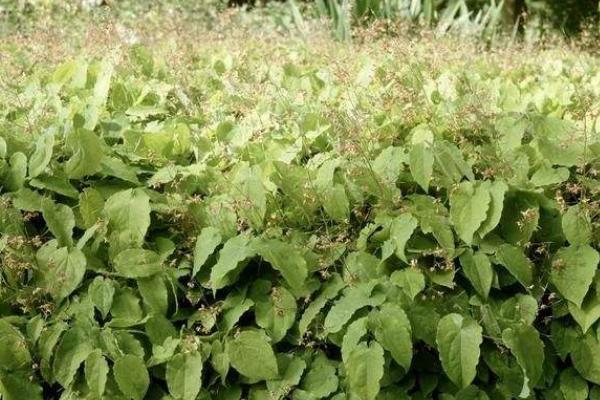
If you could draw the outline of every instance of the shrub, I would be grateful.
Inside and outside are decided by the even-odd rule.
[[[323,44],[322,51],[297,42],[248,41],[242,47],[218,41],[175,72],[146,49],[134,46],[121,63],[113,53],[100,60],[70,59],[48,73],[42,65],[0,99],[0,252],[1,256],[0,325],[0,391],[4,399],[322,399],[598,398],[600,394],[598,219],[600,148],[597,132],[598,62],[581,54],[529,53],[526,60],[515,54],[510,67],[464,50],[440,63],[427,46],[411,59],[373,48]]]

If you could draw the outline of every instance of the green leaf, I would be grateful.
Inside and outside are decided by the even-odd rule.
[[[337,390],[339,382],[336,372],[337,372],[336,368],[330,360],[323,354],[319,352],[312,361],[309,371],[302,380],[300,387],[311,395],[318,399],[327,397]]]
[[[584,334],[588,331],[591,326],[600,318],[600,300],[598,297],[597,293],[594,292],[593,296],[586,296],[581,307],[578,306],[568,301],[568,308],[569,312],[581,328]]]
[[[368,331],[368,317],[365,316],[354,320],[348,325],[346,329],[342,339],[341,350],[342,360],[344,361],[348,360],[349,357],[352,352],[359,344],[363,338],[367,335]]]
[[[9,161],[10,168],[9,169],[7,175],[4,180],[3,185],[9,191],[16,191],[22,187],[23,187],[27,173],[27,156],[20,152],[15,152],[10,156]]]
[[[482,187],[485,187],[489,192],[491,201],[488,209],[486,218],[477,231],[479,237],[483,238],[490,232],[496,228],[501,218],[504,207],[504,201],[505,195],[508,190],[508,186],[502,181],[495,181],[491,183],[487,181],[482,183]]]
[[[443,368],[449,378],[458,386],[462,388],[469,386],[475,377],[480,355],[480,346],[482,342],[482,329],[475,320],[457,314],[448,314],[440,320],[438,324],[436,341],[438,348]]]
[[[353,350],[348,358],[345,362],[346,375],[350,389],[350,393],[363,400],[375,400],[380,390],[380,382],[384,373],[384,349],[376,342],[371,342],[371,344],[362,343]]]
[[[262,240],[256,243],[256,249],[260,256],[274,268],[280,272],[288,284],[293,288],[298,289],[302,288],[306,279],[308,274],[306,261],[300,251],[292,245],[276,239]]]
[[[149,250],[139,249],[128,249],[121,252],[114,258],[113,265],[117,273],[121,276],[128,278],[140,278],[149,277],[164,271],[162,264],[162,260],[159,254]]]
[[[218,261],[213,267],[211,271],[210,278],[211,286],[214,291],[228,285],[227,275],[236,269],[239,263],[254,255],[254,251],[250,245],[250,239],[245,235],[238,235],[228,240],[220,251]]]
[[[102,315],[103,319],[105,319],[111,309],[115,292],[115,287],[113,282],[109,279],[98,276],[92,282],[88,288],[88,293],[95,307],[99,310]]]
[[[38,273],[41,279],[40,286],[43,288],[58,302],[69,296],[81,283],[86,271],[86,266],[87,262],[84,253],[80,250],[75,248],[70,250],[64,247],[53,250],[50,254],[48,260],[38,260]]]
[[[286,396],[292,387],[296,387],[299,383],[306,368],[306,362],[301,358],[286,354],[279,354],[277,358],[280,375],[277,379],[267,381],[267,385],[271,398],[282,399]]]
[[[539,218],[540,218],[539,204],[526,193],[518,192],[508,192],[505,199],[504,210],[499,225],[499,230],[505,240],[510,243],[523,246],[529,241],[538,227]]]
[[[469,249],[462,254],[459,259],[464,273],[471,283],[476,291],[483,299],[487,299],[490,291],[494,276],[494,271],[488,257],[482,252],[473,253],[473,251]]]
[[[0,392],[3,400],[21,400],[25,399],[30,400],[43,400],[43,391],[41,386],[35,382],[31,380],[30,375],[25,373],[9,373],[7,374],[0,374]]]
[[[105,202],[99,191],[93,188],[86,188],[79,196],[79,212],[83,220],[85,228],[88,228],[97,223],[101,217]]]
[[[411,268],[407,268],[393,272],[390,277],[390,281],[395,285],[403,289],[407,296],[412,300],[425,288],[425,278],[422,272],[417,268],[409,267]]]
[[[560,391],[564,397],[565,400],[584,400],[588,399],[589,390],[587,382],[572,368],[569,368],[562,371],[560,375]]]
[[[169,307],[169,292],[163,275],[158,274],[150,277],[137,279],[137,283],[138,289],[142,297],[146,310],[148,314],[155,314],[166,315]]]
[[[46,168],[50,162],[52,157],[54,144],[54,131],[48,130],[37,138],[35,149],[29,160],[29,177],[34,178],[41,174]]]
[[[223,307],[224,313],[223,311],[222,322],[220,328],[221,331],[228,332],[236,325],[244,313],[254,306],[254,302],[251,298],[246,298],[246,291],[244,287],[244,290],[231,292],[224,301]],[[211,313],[209,318],[213,319],[209,322],[211,325],[216,317]]]
[[[75,220],[73,212],[70,207],[63,204],[54,204],[51,200],[47,199],[42,202],[42,212],[48,228],[58,241],[60,246],[72,246],[72,233],[75,226]]]
[[[373,333],[377,341],[383,348],[391,353],[392,357],[405,371],[409,371],[412,358],[412,337],[411,326],[407,316],[402,308],[392,303],[385,303],[380,308],[380,310],[371,312],[369,316],[369,328]]]
[[[106,202],[104,208],[104,212],[109,222],[108,226],[110,231],[109,238],[110,245],[122,250],[129,248],[141,247],[150,223],[150,207],[148,195],[142,189],[128,189],[116,193],[109,197]]]
[[[108,363],[100,350],[95,350],[89,354],[85,362],[85,376],[87,385],[93,397],[97,399],[102,399],[105,390],[109,369]]]
[[[525,398],[529,397],[534,387],[537,383],[542,375],[544,358],[544,345],[539,336],[539,332],[533,327],[529,325],[517,325],[512,328],[505,329],[502,333],[502,342],[509,348],[516,359],[523,372],[524,379],[520,397]]]
[[[227,351],[231,364],[239,373],[252,380],[256,381],[274,379],[278,377],[278,367],[275,355],[266,335],[260,331],[245,330],[239,333],[231,340],[227,343],[228,347]]]
[[[113,303],[111,310],[112,319],[109,323],[110,326],[115,327],[127,327],[139,324],[143,317],[143,311],[140,305],[140,300],[135,291],[128,287],[123,287],[118,289],[114,297]]]
[[[476,187],[470,182],[463,182],[450,194],[450,218],[459,237],[468,245],[472,243],[474,234],[482,225],[487,218],[488,209],[490,208],[491,198],[490,194],[482,184]]]
[[[174,337],[178,336],[178,333],[171,322],[165,317],[158,314],[153,315],[146,321],[145,330],[151,343],[155,345],[160,345],[164,344],[165,340],[170,337]]]
[[[594,278],[600,260],[600,256],[596,250],[589,246],[586,245],[582,246],[572,246],[559,249],[555,254],[552,261],[552,266],[550,276],[551,281],[563,297],[575,304],[577,307],[581,307],[583,301]]]
[[[70,149],[73,154],[69,160],[65,163],[65,173],[69,179],[80,179],[88,175],[92,175],[100,171],[101,167],[101,163],[103,156],[103,141],[93,132],[86,130],[79,129],[71,132],[67,137],[66,144]]]
[[[503,244],[498,249],[496,253],[497,261],[503,266],[525,287],[531,285],[533,277],[533,264],[525,255],[520,247],[515,246],[508,244]]]
[[[340,184],[336,184],[332,187],[327,189],[323,196],[323,206],[327,215],[336,221],[344,221],[348,219],[350,208],[349,202],[344,185]]]
[[[233,194],[239,201],[238,213],[249,222],[253,228],[258,229],[262,227],[263,222],[266,211],[266,191],[261,180],[262,171],[259,165],[248,166],[244,163],[241,163],[242,167],[234,179],[233,184],[236,189]]]
[[[257,325],[266,330],[274,343],[277,343],[283,339],[290,328],[294,325],[297,309],[296,300],[290,292],[283,287],[275,287],[271,288],[269,281],[255,281],[252,297],[255,303],[255,315]],[[259,290],[258,286],[263,286]],[[266,283],[266,285],[260,283]]]
[[[92,341],[88,330],[82,327],[77,326],[68,330],[63,336],[55,352],[52,371],[57,381],[64,387],[69,387],[73,380],[77,371],[82,363],[87,359],[89,355],[93,350]]]
[[[13,205],[17,208],[21,210],[32,211],[41,211],[44,197],[37,192],[26,188],[22,188],[13,194]]]
[[[346,288],[343,296],[341,299],[337,300],[328,313],[324,322],[324,329],[329,333],[334,333],[340,331],[343,327],[359,309],[369,305],[377,305],[380,301],[377,299],[371,299],[371,293],[375,285],[372,281],[368,283]]]
[[[470,165],[465,161],[461,152],[456,145],[444,140],[440,140],[435,142],[433,146],[434,150],[435,164],[434,169],[438,174],[438,178],[442,179],[447,186],[461,181],[464,176],[471,181],[475,179]]]
[[[23,370],[27,371],[30,367],[31,361],[31,357],[26,340],[22,333],[5,319],[0,319],[0,376],[2,375],[2,371],[10,371]]]
[[[195,277],[207,260],[210,255],[214,252],[216,248],[222,241],[222,237],[218,229],[211,227],[205,227],[197,238],[194,250],[194,256],[192,277]]]
[[[114,377],[121,392],[129,398],[135,400],[142,400],[144,399],[150,383],[150,378],[146,367],[142,359],[133,355],[124,355],[116,360],[113,367]]]
[[[85,113],[85,123],[84,128],[90,131],[93,131],[97,124],[101,113],[104,109],[108,96],[110,84],[114,69],[113,54],[109,54],[102,60],[98,64],[96,79],[92,94],[88,101]]]
[[[170,393],[175,399],[182,400],[194,400],[200,392],[203,362],[201,354],[197,351],[177,354],[167,363],[166,376],[167,385]]]
[[[0,159],[4,159],[6,157],[7,151],[7,145],[6,140],[2,137],[0,137]]]
[[[409,165],[411,173],[414,179],[425,192],[428,192],[429,186],[433,172],[434,156],[432,150],[426,142],[414,143],[411,149]]]
[[[569,179],[570,173],[568,169],[563,167],[553,168],[549,165],[544,163],[531,177],[531,183],[535,186],[539,187],[544,186],[556,185],[561,183]]]
[[[563,216],[562,219],[562,229],[567,239],[571,245],[587,245],[591,242],[593,234],[593,229],[591,220],[588,211],[579,205],[576,205],[569,208]]]
[[[392,221],[390,229],[390,239],[395,246],[395,250],[396,256],[405,262],[408,262],[405,254],[405,248],[406,244],[412,235],[418,225],[418,221],[411,214],[407,213],[396,218]]]
[[[304,335],[310,324],[319,313],[323,307],[327,304],[327,302],[336,297],[341,289],[345,286],[345,284],[338,274],[334,274],[324,285],[321,292],[306,308],[299,322],[299,331],[300,335]]]
[[[587,380],[597,385],[600,385],[600,343],[595,333],[589,332],[583,338],[579,337],[574,344],[571,355],[571,359],[576,370]]]

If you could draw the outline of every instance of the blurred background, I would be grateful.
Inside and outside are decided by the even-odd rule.
[[[307,20],[327,20],[335,37],[342,40],[350,40],[354,30],[375,23],[383,25],[388,29],[396,24],[431,27],[439,34],[452,32],[492,39],[501,34],[532,41],[539,40],[549,33],[570,37],[584,33],[598,38],[599,0],[270,0],[58,0],[0,0],[0,15],[1,33],[25,32],[29,29],[41,27],[41,22],[50,17],[54,20],[71,26],[89,18],[117,18],[125,25],[141,20],[160,23],[167,19],[192,21],[209,27],[224,13],[243,13],[271,17],[273,23],[277,29],[301,29]]]

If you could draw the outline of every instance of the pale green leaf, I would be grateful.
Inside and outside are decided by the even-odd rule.
[[[394,243],[396,256],[407,263],[407,259],[405,253],[405,248],[406,244],[412,235],[418,225],[418,221],[411,214],[405,213],[392,221],[390,229],[390,239]]]
[[[539,333],[533,326],[527,325],[516,325],[512,328],[505,329],[502,333],[502,338],[503,342],[510,350],[523,372],[524,380],[520,395],[521,399],[529,397],[533,389],[542,375],[544,358],[544,344],[540,338]]]
[[[427,192],[429,188],[429,184],[432,176],[433,171],[434,157],[432,150],[427,143],[422,142],[420,143],[413,144],[410,154],[410,170],[414,179],[425,192]]]
[[[390,277],[390,281],[395,285],[403,289],[407,296],[412,300],[425,288],[425,277],[421,271],[417,268],[409,267],[411,268],[407,268],[393,272]]]
[[[228,341],[228,347],[227,352],[232,366],[241,374],[252,380],[256,381],[273,379],[278,376],[278,367],[276,358],[272,348],[265,334],[258,331],[247,330],[239,333],[232,340]]]
[[[308,274],[306,261],[300,251],[292,245],[276,239],[258,241],[255,246],[257,251],[261,257],[271,265],[275,269],[279,271],[290,286],[297,289],[302,288]]]
[[[508,186],[502,181],[489,182],[487,181],[482,183],[482,187],[488,188],[491,200],[486,218],[477,231],[478,235],[483,238],[497,226],[501,218],[502,212],[504,208],[504,201],[505,195],[508,190]]]
[[[170,394],[177,400],[195,400],[200,390],[201,386],[202,370],[203,364],[202,355],[197,351],[192,352],[176,354],[167,364],[166,373],[166,379]]]
[[[73,230],[75,226],[75,220],[73,212],[67,205],[61,204],[57,204],[46,198],[42,203],[42,212],[48,228],[58,241],[60,246],[71,246],[73,242],[72,237]]]
[[[490,261],[487,255],[482,252],[473,253],[473,251],[469,249],[462,254],[459,259],[464,273],[471,283],[476,291],[483,299],[487,299],[491,288],[494,276],[494,272]]]
[[[142,297],[146,310],[148,314],[155,314],[166,315],[169,307],[169,290],[165,281],[165,279],[162,274],[157,274],[150,277],[142,278],[137,278],[137,283],[138,289]]]
[[[34,151],[29,160],[29,177],[34,178],[41,174],[46,168],[50,162],[52,157],[54,144],[54,131],[50,130],[38,137]]]
[[[121,250],[129,248],[141,247],[150,223],[150,204],[148,195],[141,189],[128,189],[116,193],[109,197],[106,202],[104,208],[104,212],[109,222],[108,226],[110,230],[109,239],[111,247]]]
[[[160,255],[153,251],[142,249],[127,249],[118,254],[113,261],[113,265],[117,273],[121,276],[128,278],[142,278],[151,276],[164,271]]]
[[[266,281],[256,281],[254,287],[254,292],[252,296],[255,303],[255,315],[257,325],[266,330],[274,344],[282,340],[287,332],[295,322],[297,307],[295,298],[288,290],[283,287],[270,287],[270,282]],[[257,288],[262,286],[266,291]],[[268,286],[259,285],[264,282]]]
[[[330,360],[323,354],[319,353],[315,357],[312,362],[309,370],[302,380],[300,387],[311,395],[318,399],[327,397],[333,393],[338,387],[339,382],[336,373],[337,372],[336,368]]]
[[[459,237],[466,243],[470,245],[473,240],[473,236],[487,218],[487,213],[490,206],[491,198],[489,191],[482,184],[476,187],[470,182],[463,182],[450,194],[450,218]]]
[[[593,280],[600,260],[600,256],[596,250],[589,246],[585,245],[583,246],[572,246],[559,249],[553,257],[550,276],[551,281],[563,297],[573,303],[580,308]]]
[[[87,359],[89,355],[93,350],[93,342],[90,337],[90,332],[83,327],[78,326],[68,330],[63,336],[55,352],[52,371],[57,381],[64,387],[69,387],[73,380],[77,371],[82,363]]]
[[[306,368],[306,362],[301,358],[288,354],[278,354],[277,356],[278,368],[281,375],[276,379],[267,381],[267,387],[272,398],[279,399],[284,399],[292,387],[296,387],[300,382],[303,373]]]
[[[372,311],[369,317],[369,330],[372,331],[375,338],[384,349],[390,352],[394,360],[407,371],[409,370],[412,358],[412,335],[411,326],[407,316],[402,308],[392,303],[384,303],[378,311]]]
[[[220,251],[218,261],[213,267],[211,271],[210,278],[211,286],[214,291],[228,285],[227,275],[237,269],[239,263],[254,255],[254,251],[251,246],[249,238],[245,235],[238,235],[228,240]]]
[[[475,377],[480,355],[480,346],[482,342],[482,329],[477,322],[472,319],[456,314],[448,314],[438,322],[436,341],[443,369],[449,378],[458,386],[462,388],[469,386]]]
[[[65,165],[65,172],[68,178],[73,179],[80,179],[85,176],[94,174],[100,171],[101,167],[101,163],[103,156],[103,142],[95,133],[87,130],[76,130],[67,136],[66,144],[70,148],[72,155]]]
[[[571,359],[575,368],[581,375],[585,379],[597,385],[600,385],[600,342],[595,333],[589,331],[583,338],[579,337],[574,341],[571,355]]]
[[[584,334],[588,331],[591,326],[600,318],[600,300],[594,291],[593,295],[586,296],[580,308],[571,302],[568,302],[568,308],[569,312],[573,318],[581,328]]]
[[[374,287],[374,283],[370,282],[368,283],[346,288],[341,299],[337,300],[328,313],[324,322],[324,328],[327,332],[332,333],[340,331],[343,327],[359,309],[369,305],[377,305],[380,300],[375,298],[371,299],[371,293]]]
[[[119,388],[129,399],[138,400],[143,400],[150,385],[150,379],[148,371],[142,359],[134,355],[127,354],[117,359],[114,364],[113,369],[114,376]]]
[[[80,284],[85,274],[87,262],[84,253],[80,250],[75,248],[70,250],[65,247],[53,250],[50,254],[48,260],[38,260],[38,273],[41,279],[40,286],[44,288],[57,302],[61,301],[72,293]]]
[[[213,253],[222,240],[219,230],[213,227],[207,227],[202,229],[201,233],[197,238],[194,249],[194,255],[192,277],[195,277],[207,260],[209,256]]]
[[[109,367],[107,362],[100,350],[95,350],[89,354],[85,362],[85,376],[87,385],[90,390],[90,392],[95,399],[102,399],[104,393],[109,371]]]
[[[344,363],[350,392],[362,400],[375,400],[380,390],[380,383],[384,373],[384,349],[376,342],[371,342],[370,345],[363,343],[353,350],[349,357]]]
[[[299,331],[301,335],[304,335],[310,324],[326,304],[329,301],[337,296],[339,292],[345,285],[344,283],[338,274],[334,274],[325,284],[321,292],[306,308],[299,322]]]
[[[586,245],[591,243],[593,232],[592,224],[589,213],[584,207],[583,209],[580,205],[576,205],[569,208],[563,216],[562,219],[562,229],[567,239],[571,245]]]
[[[14,326],[4,319],[0,319],[0,372],[3,370],[11,371],[18,370],[26,370],[30,368],[31,358],[26,340],[22,333]]]
[[[498,249],[496,253],[497,261],[503,266],[525,287],[531,285],[533,277],[533,264],[525,255],[520,247],[515,246],[508,244],[503,244]]]
[[[113,282],[109,279],[98,276],[92,282],[88,288],[88,293],[94,306],[99,310],[103,318],[105,319],[111,309],[115,292],[115,287]]]

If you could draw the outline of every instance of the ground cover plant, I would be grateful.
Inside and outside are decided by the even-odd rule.
[[[307,38],[241,30],[224,39],[220,33],[183,37],[179,31],[150,46],[106,40],[90,34],[82,51],[59,47],[73,38],[47,41],[46,58],[14,49],[41,49],[24,38],[2,45],[0,113],[0,387],[1,399],[215,399],[336,399],[600,399],[600,298],[598,205],[600,186],[600,64],[597,57],[566,47],[497,49],[485,52],[468,41],[435,40],[427,33],[404,40],[366,31],[351,44],[335,42],[316,30]]]

